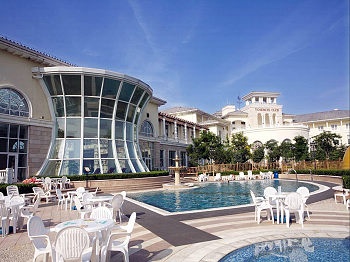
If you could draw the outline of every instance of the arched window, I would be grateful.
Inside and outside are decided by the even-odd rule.
[[[28,117],[29,115],[29,111],[28,104],[24,97],[17,91],[13,89],[9,88],[1,88],[0,91],[0,113],[5,114],[19,116]]]
[[[146,120],[142,123],[140,131],[140,135],[149,137],[153,137],[153,127],[151,123],[148,121]]]

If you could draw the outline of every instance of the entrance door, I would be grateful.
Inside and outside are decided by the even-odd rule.
[[[15,181],[17,181],[18,165],[18,154],[13,154],[9,153],[8,156],[8,168],[12,168],[14,171],[14,175]]]

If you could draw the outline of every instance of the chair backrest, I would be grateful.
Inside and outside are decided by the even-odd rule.
[[[284,202],[288,207],[291,210],[299,210],[303,208],[304,205],[303,196],[296,192],[292,192],[287,195]]]
[[[120,192],[119,194],[116,194],[113,198],[111,204],[113,209],[117,211],[122,207],[124,201],[124,197],[123,196]]]
[[[74,195],[76,196],[73,196],[74,205],[75,205],[77,210],[79,210],[83,208],[83,206],[78,196]]]
[[[273,187],[266,187],[264,190],[264,196],[265,198],[271,196],[269,195],[273,195],[277,194],[277,190]]]
[[[64,198],[62,192],[60,189],[56,189],[56,195],[59,200],[65,199]]]
[[[83,193],[85,193],[85,188],[83,187],[78,187],[76,190],[77,195],[80,199],[81,197],[82,199]]]
[[[257,204],[256,198],[254,193],[251,189],[250,191],[250,194],[252,198],[254,204]]]
[[[113,214],[110,209],[104,206],[101,206],[94,208],[91,213],[90,218],[97,219],[112,219],[113,215]]]
[[[6,187],[7,195],[8,196],[19,196],[19,191],[17,186],[15,185],[10,185]]]
[[[87,200],[92,198],[95,196],[90,192],[85,192],[87,193],[83,193],[82,198],[82,204],[85,205],[92,204]]]
[[[47,245],[46,240],[41,238],[33,238],[31,237],[46,235],[48,232],[48,230],[46,229],[42,220],[39,216],[35,216],[35,215],[31,217],[30,217],[27,224],[28,237],[29,237],[35,247],[42,247]]]
[[[90,243],[90,239],[87,231],[82,228],[73,226],[75,227],[67,227],[58,232],[55,242],[55,246],[56,254],[65,261],[68,260],[81,259],[83,251],[89,247]]]
[[[41,196],[45,196],[45,194],[44,190],[40,187],[33,187],[32,189],[35,195]]]
[[[300,194],[305,198],[308,198],[310,195],[309,189],[307,187],[301,186],[303,187],[300,187],[295,191]]]
[[[136,212],[133,212],[130,216],[128,223],[128,225],[126,227],[126,232],[128,233],[132,233],[136,219]]]

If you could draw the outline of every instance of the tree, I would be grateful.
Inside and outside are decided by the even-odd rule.
[[[293,150],[294,146],[291,142],[290,140],[284,140],[279,147],[280,155],[284,158],[286,162],[289,162],[293,157]]]
[[[201,159],[209,161],[213,160],[218,163],[221,163],[224,153],[223,146],[221,142],[219,137],[212,133],[208,131],[203,131],[198,138],[193,139],[193,144],[187,147],[187,152],[190,158],[190,164],[196,166],[198,165],[198,161]]]
[[[258,163],[262,161],[264,158],[264,146],[259,146],[253,151],[252,156],[252,160],[254,163]]]
[[[296,161],[300,161],[305,160],[308,158],[308,142],[306,138],[302,136],[296,136],[294,139],[295,143],[294,144],[293,151],[293,155]]]
[[[232,134],[229,149],[230,150],[232,154],[231,161],[233,163],[243,163],[250,159],[250,148],[248,144],[248,138],[244,136],[242,132],[234,134]]]
[[[281,155],[280,152],[280,151],[277,140],[271,139],[265,143],[265,147],[267,150],[267,159],[268,157],[269,161],[274,162],[278,161]]]
[[[320,134],[314,137],[313,136],[313,140],[316,144],[316,158],[319,160],[330,159],[330,154],[331,156],[332,152],[336,151],[339,146],[339,140],[341,136],[334,133],[332,133],[328,131],[325,131]]]

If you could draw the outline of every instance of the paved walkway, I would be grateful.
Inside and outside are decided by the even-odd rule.
[[[350,213],[343,204],[335,204],[332,189],[315,196],[311,196],[309,207],[311,218],[305,220],[303,230],[299,224],[292,223],[289,229],[285,224],[274,224],[265,219],[258,225],[254,220],[254,212],[252,207],[227,209],[213,212],[204,212],[176,215],[164,216],[129,201],[125,203],[124,213],[129,214],[133,211],[137,211],[137,218],[129,249],[131,262],[155,261],[180,262],[201,262],[217,261],[232,250],[254,243],[276,239],[294,237],[329,237],[344,238],[350,236]],[[9,235],[4,238],[0,238],[0,261],[12,262],[31,261],[34,253],[34,249],[28,238],[25,228],[18,233]],[[42,204],[39,208],[38,215],[43,219],[46,226],[51,227],[62,221],[78,218],[79,214],[75,211],[67,211],[58,209],[56,204]],[[113,261],[122,261],[119,254],[113,254]],[[55,237],[54,232],[50,236],[53,242]],[[124,216],[123,221],[127,221],[128,217]]]

